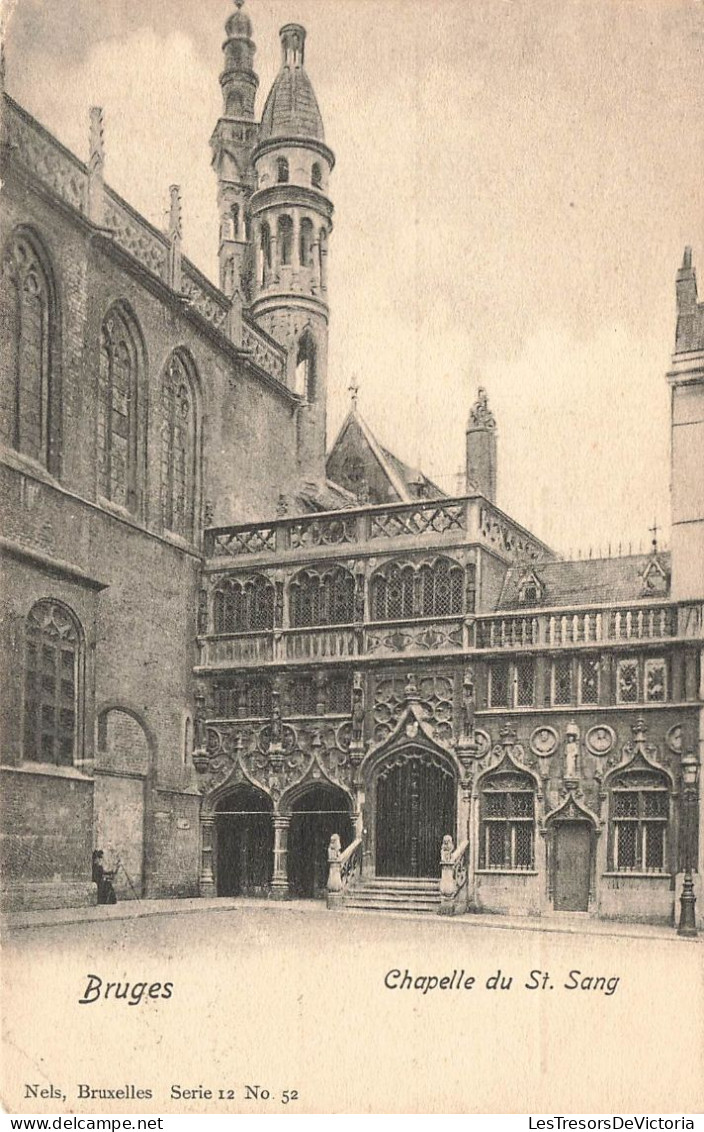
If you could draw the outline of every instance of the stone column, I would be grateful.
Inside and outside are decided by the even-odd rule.
[[[274,865],[271,898],[276,899],[287,899],[289,895],[287,860],[287,848],[289,827],[291,819],[289,815],[278,815],[273,816],[274,832]]]
[[[199,883],[200,897],[215,897],[216,890],[213,864],[214,846],[214,836],[215,818],[213,814],[203,814],[201,818],[201,867]]]

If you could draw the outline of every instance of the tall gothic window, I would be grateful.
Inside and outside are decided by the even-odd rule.
[[[610,843],[611,868],[618,872],[656,872],[667,871],[667,840],[670,800],[669,782],[666,775],[655,768],[642,767],[623,770],[611,780]]]
[[[261,286],[266,285],[268,272],[270,271],[272,264],[271,230],[268,223],[264,221],[261,226],[260,233],[261,267]]]
[[[284,157],[277,158],[277,179],[278,183],[285,183],[289,181],[289,161]]]
[[[186,538],[192,538],[194,532],[196,483],[197,424],[194,386],[189,364],[181,353],[176,352],[172,356],[165,370],[162,389],[162,447],[161,470],[162,511],[164,529]]]
[[[230,580],[219,585],[214,596],[214,630],[216,634],[258,631],[272,629],[274,622],[274,587],[264,576],[256,576],[245,580]]]
[[[311,173],[311,185],[316,188],[321,188],[322,184],[322,171],[319,163],[315,162],[312,166]]]
[[[313,262],[313,222],[307,217],[303,217],[300,223],[299,258],[301,266],[312,266]]]
[[[138,392],[140,385],[140,354],[137,337],[124,311],[117,307],[109,312],[102,325],[98,394],[98,480],[100,495],[133,511],[137,510],[138,488]]]
[[[25,623],[25,678],[23,755],[26,760],[61,765],[72,765],[79,757],[78,747],[81,687],[81,629],[73,614],[60,603],[43,599],[32,608]]]
[[[58,325],[54,284],[48,258],[36,239],[21,230],[11,240],[3,258],[2,277],[1,313],[3,344],[2,379],[2,397],[0,403],[0,431],[5,443],[38,461],[54,473],[58,473],[59,455],[60,408],[58,370]]]
[[[277,230],[279,262],[283,265],[291,264],[293,247],[293,222],[291,216],[285,214],[278,217]]]
[[[342,567],[335,567],[321,574],[313,571],[301,570],[290,582],[290,618],[292,627],[303,627],[333,624],[348,624],[354,621],[354,576]]]
[[[531,776],[512,770],[499,770],[483,779],[481,795],[480,850],[480,868],[490,870],[528,870],[534,867],[535,786]]]
[[[310,333],[304,332],[299,341],[296,359],[295,392],[303,396],[306,401],[313,401],[316,397],[316,352],[315,343]]]

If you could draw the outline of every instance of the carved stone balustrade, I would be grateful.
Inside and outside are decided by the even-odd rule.
[[[339,908],[344,903],[345,895],[357,882],[361,876],[363,855],[361,838],[356,838],[343,852],[339,836],[333,833],[328,850],[328,863],[329,871],[327,887],[327,906],[331,909]]]
[[[676,638],[702,639],[703,631],[702,603],[654,603],[646,599],[643,603],[566,611],[535,611],[530,613],[477,616],[474,628],[474,647],[480,650],[490,650],[587,646],[669,640]]]

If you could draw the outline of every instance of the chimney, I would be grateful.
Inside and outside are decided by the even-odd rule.
[[[468,494],[479,492],[492,502],[496,502],[497,474],[497,438],[496,421],[488,406],[488,397],[485,389],[479,387],[476,401],[470,411],[466,434],[466,489]]]

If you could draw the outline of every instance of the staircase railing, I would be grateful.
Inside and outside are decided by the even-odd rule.
[[[469,840],[465,839],[456,849],[451,835],[447,835],[443,838],[441,854],[440,900],[439,915],[451,915],[466,912],[468,904],[468,876]]]
[[[332,834],[328,849],[328,865],[329,869],[327,887],[327,908],[335,908],[340,906],[344,901],[347,891],[354,886],[361,875],[362,865],[362,839],[358,838],[343,850],[341,848],[341,841],[338,834]]]

